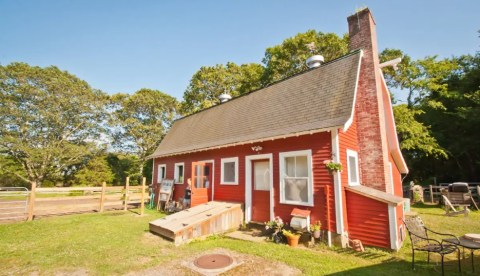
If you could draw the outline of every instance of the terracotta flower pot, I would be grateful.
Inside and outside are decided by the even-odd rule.
[[[298,245],[300,237],[299,235],[294,235],[296,236],[287,237],[289,246],[294,247],[296,247]]]
[[[313,233],[314,238],[319,239],[321,235],[321,231],[319,230],[315,230]]]

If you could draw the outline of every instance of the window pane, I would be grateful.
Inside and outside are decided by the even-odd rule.
[[[254,165],[254,189],[257,190],[261,190],[268,191],[270,188],[270,178],[269,161],[263,161],[259,162],[255,162]]]
[[[177,183],[183,183],[183,165],[177,165],[176,168],[176,173],[175,178]]]
[[[225,162],[223,167],[224,177],[224,182],[228,182],[232,183],[235,182],[235,162]]]
[[[295,201],[304,203],[308,203],[308,180],[303,178],[285,178],[285,199],[289,201]]]
[[[356,158],[353,156],[348,156],[348,165],[350,180],[351,183],[356,183],[358,182],[356,162]]]
[[[295,157],[286,157],[285,160],[285,172],[286,176],[293,177],[295,177]]]
[[[308,169],[307,156],[296,156],[296,177],[308,177]]]

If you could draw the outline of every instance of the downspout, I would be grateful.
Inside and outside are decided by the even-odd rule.
[[[337,234],[344,236],[344,231],[343,206],[343,191],[340,172],[337,171],[333,173],[334,183],[335,206],[336,222],[336,230]],[[331,132],[332,154],[332,160],[337,163],[340,163],[340,153],[339,146],[338,129],[333,129]],[[343,242],[342,245],[343,247]]]

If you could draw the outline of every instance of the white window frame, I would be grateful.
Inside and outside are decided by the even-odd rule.
[[[157,175],[157,183],[161,183],[161,181],[167,177],[167,175],[166,177],[167,171],[166,164],[159,164],[157,168],[158,168]],[[164,178],[161,178],[161,171],[162,167],[165,173]]]
[[[279,153],[279,162],[280,170],[279,168],[280,176],[280,203],[285,204],[307,206],[314,206],[313,189],[313,182],[312,159],[312,150],[301,150],[299,151],[283,152]],[[285,183],[284,178],[286,174],[285,171],[285,158],[290,157],[295,157],[298,156],[307,156],[307,168],[308,174],[307,178],[308,184],[307,182],[308,202],[293,201],[285,199]]]
[[[185,166],[184,162],[179,162],[181,163],[175,163],[174,166],[174,174],[175,184],[184,184],[185,178]],[[182,169],[183,181],[179,182],[178,180],[179,172],[179,166],[182,166]]]
[[[348,178],[348,182],[349,186],[355,186],[360,185],[359,173],[358,158],[358,153],[355,151],[349,149],[348,148],[346,152],[347,156],[347,161],[348,175],[347,173]],[[351,171],[350,164],[350,157],[354,157],[355,159],[355,167],[356,177],[357,181],[355,182],[352,181],[350,175]]]
[[[221,161],[221,179],[220,184],[223,185],[238,185],[238,180],[239,174],[238,176],[239,158],[237,157],[233,157],[229,158],[222,158]],[[235,162],[235,178],[233,182],[228,181],[224,181],[224,165],[225,163],[229,163],[231,162]]]

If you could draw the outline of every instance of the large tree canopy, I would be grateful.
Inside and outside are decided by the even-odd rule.
[[[131,95],[119,94],[113,96],[111,108],[112,114],[111,127],[114,140],[114,146],[121,151],[136,154],[140,162],[139,172],[142,176],[144,164],[148,155],[152,154],[163,138],[175,118],[178,104],[175,98],[157,90],[146,89],[142,89]]]
[[[200,68],[193,76],[188,87],[183,96],[184,100],[181,107],[182,114],[187,115],[209,107],[219,103],[219,95],[226,93],[234,97],[250,92],[261,87],[261,80],[264,70],[261,65],[253,63],[240,65],[230,62],[225,65],[205,66]]]
[[[333,33],[325,33],[310,30],[304,33],[299,33],[293,37],[285,39],[281,44],[266,49],[265,56],[262,61],[265,65],[266,69],[263,79],[264,84],[266,84],[283,79],[308,69],[305,62],[313,54],[319,54],[325,57],[325,63],[348,53],[348,43],[349,39],[346,33],[342,38]],[[313,42],[316,48],[313,52],[306,46]]]
[[[79,163],[96,149],[95,144],[98,140],[104,113],[103,104],[106,96],[99,91],[91,89],[87,83],[68,73],[53,66],[44,68],[30,66],[24,63],[13,63],[6,66],[0,66],[0,131],[0,151],[22,166],[25,174],[13,172],[19,177],[31,183],[41,184],[47,177],[60,174],[66,167]]]

